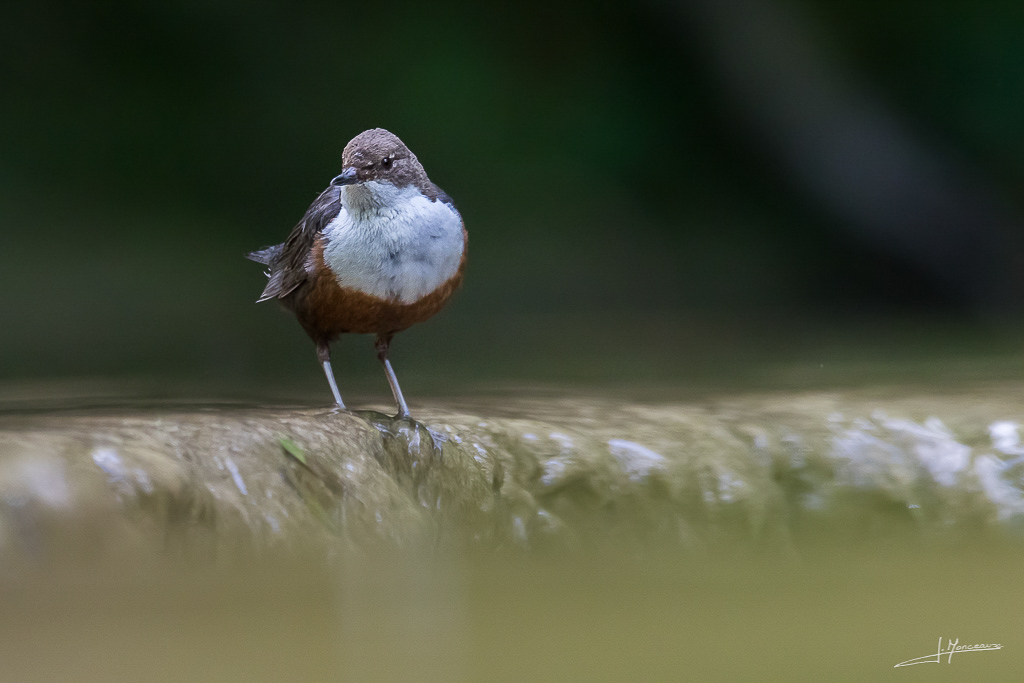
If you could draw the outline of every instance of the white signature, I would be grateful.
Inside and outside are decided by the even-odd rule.
[[[973,644],[959,645],[959,638],[955,640],[947,639],[947,643],[945,648],[943,648],[943,638],[939,637],[937,653],[905,661],[894,666],[894,668],[899,667],[927,663],[942,663],[942,658],[946,657],[946,663],[951,663],[953,653],[973,652],[1003,649],[1002,645],[993,643]]]

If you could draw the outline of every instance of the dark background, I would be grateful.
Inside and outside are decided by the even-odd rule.
[[[443,393],[523,382],[612,387],[903,381],[956,368],[970,376],[1003,377],[1019,366],[1024,165],[1024,4],[986,1],[688,0],[629,4],[525,1],[501,9],[485,3],[41,2],[5,7],[0,18],[0,288],[0,383],[9,388],[50,384],[58,391],[125,381],[158,394],[328,398],[311,345],[293,319],[270,304],[253,304],[264,283],[259,266],[241,259],[243,252],[282,240],[310,202],[338,171],[343,144],[363,129],[382,126],[401,136],[462,210],[472,239],[466,287],[440,317],[397,337],[393,357],[408,394]],[[342,390],[387,395],[367,338],[339,342],[334,361]]]

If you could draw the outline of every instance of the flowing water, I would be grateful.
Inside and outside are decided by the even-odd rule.
[[[354,413],[319,407],[141,401],[11,399],[0,412],[0,648],[4,680],[399,680],[404,681],[875,680],[883,676],[1015,681],[1024,662],[1020,568],[1024,553],[1024,387],[1014,381],[955,386],[723,394],[696,399],[640,401],[553,391],[421,403],[412,422],[365,409]],[[959,645],[990,645],[900,669],[896,664],[931,655],[957,639]]]

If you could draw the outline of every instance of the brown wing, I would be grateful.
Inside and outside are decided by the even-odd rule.
[[[340,210],[340,187],[330,186],[320,194],[310,206],[301,220],[293,229],[284,243],[250,254],[249,259],[269,265],[268,273],[269,281],[257,302],[261,302],[274,298],[282,298],[290,294],[307,280],[308,276],[305,265],[316,238],[327,224],[337,216]]]

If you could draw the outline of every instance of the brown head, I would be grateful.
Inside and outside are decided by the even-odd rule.
[[[397,136],[384,129],[376,128],[359,134],[348,143],[343,152],[343,172],[332,181],[332,185],[351,185],[373,181],[389,182],[397,187],[402,187],[412,184],[422,187],[428,182],[426,173],[416,157]]]

